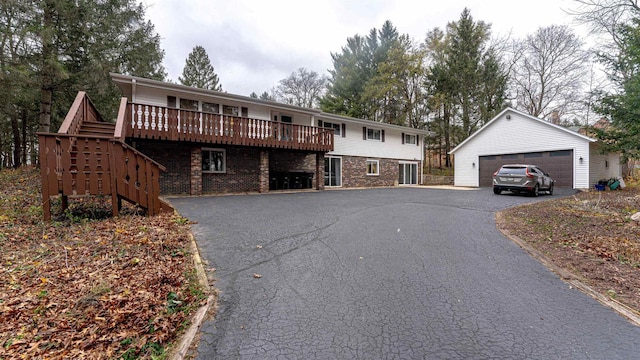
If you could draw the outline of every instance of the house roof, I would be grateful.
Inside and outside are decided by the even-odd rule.
[[[482,132],[500,119],[509,112],[519,115],[526,119],[531,121],[535,121],[539,123],[549,127],[553,131],[560,131],[573,136],[581,139],[585,141],[596,142],[597,140],[583,135],[571,130],[558,125],[552,123],[543,119],[529,115],[519,111],[508,107],[502,111],[491,120],[482,127],[475,132],[461,143],[449,152],[451,154],[455,153],[458,150],[463,147],[474,138]]]
[[[429,134],[430,131],[403,126],[388,124],[374,121],[327,113],[317,109],[296,106],[273,101],[265,100],[223,92],[198,88],[189,86],[144,78],[114,73],[110,73],[112,80],[118,85],[125,85],[138,84],[153,88],[162,89],[167,89],[179,92],[195,94],[205,96],[214,96],[217,98],[259,105],[267,106],[273,109],[293,111],[328,119],[332,119],[338,121],[345,121],[364,125],[374,126],[378,128],[393,129],[425,135]]]

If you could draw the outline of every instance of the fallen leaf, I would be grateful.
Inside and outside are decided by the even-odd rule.
[[[261,278],[262,276],[261,274],[255,273],[253,275],[254,278]]]

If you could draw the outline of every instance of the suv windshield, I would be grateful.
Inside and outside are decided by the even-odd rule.
[[[526,167],[503,167],[499,170],[498,174],[503,175],[507,174],[518,175],[526,175]]]

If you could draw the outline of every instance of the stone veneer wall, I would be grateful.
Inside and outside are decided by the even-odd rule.
[[[394,159],[382,159],[370,158],[379,161],[379,175],[367,175],[366,170],[366,161],[368,158],[362,157],[342,156],[342,187],[367,187],[390,186],[398,186],[398,181],[399,161]]]

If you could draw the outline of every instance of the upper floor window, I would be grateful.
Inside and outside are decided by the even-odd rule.
[[[222,106],[222,113],[226,115],[236,116],[240,115],[240,110],[237,106],[223,105]]]
[[[180,109],[191,110],[198,111],[198,101],[196,100],[184,99],[180,99]]]
[[[407,144],[414,144],[415,146],[417,137],[418,136],[414,135],[408,134],[404,134],[404,143]]]
[[[202,111],[205,112],[218,114],[219,112],[219,104],[204,102],[202,104]]]
[[[376,140],[380,141],[382,139],[381,134],[381,130],[368,128],[367,130],[366,128],[366,136],[367,140]]]
[[[167,107],[171,108],[175,108],[176,106],[177,100],[175,96],[167,96]]]
[[[322,126],[325,128],[333,129],[334,131],[334,135],[337,136],[341,136],[341,124],[334,123],[328,122],[324,122]]]

